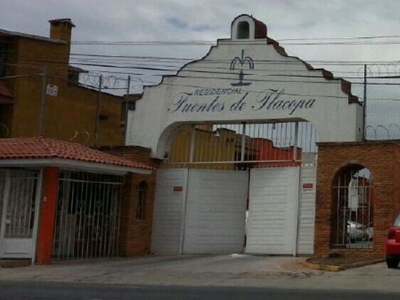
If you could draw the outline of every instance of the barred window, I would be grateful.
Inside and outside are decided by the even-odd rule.
[[[146,216],[145,217],[146,202],[148,185],[147,184],[145,181],[143,181],[139,183],[138,188],[138,194],[136,212],[136,219],[139,220],[144,220]]]

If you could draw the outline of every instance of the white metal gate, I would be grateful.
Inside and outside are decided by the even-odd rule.
[[[226,253],[242,252],[244,244],[245,216],[247,197],[247,189],[248,175],[247,171],[187,169],[160,169],[157,174],[157,183],[153,222],[152,243],[152,252],[159,254],[164,253],[179,254],[183,253],[187,254]]]
[[[188,192],[186,210],[184,244],[184,253],[189,254],[208,254],[231,253],[238,253],[243,252],[245,232],[245,218],[247,202],[248,171],[220,170],[206,170],[190,169],[189,176]]]
[[[188,169],[161,169],[157,171],[157,183],[155,196],[152,233],[152,252],[158,254],[178,254],[182,253],[183,228],[184,212],[184,206],[187,190],[187,179]]]
[[[34,258],[35,254],[35,248],[38,222],[38,218],[40,191],[40,180],[41,176],[39,171],[18,170],[4,170],[0,172],[0,200],[1,206],[0,247],[0,258]]]
[[[249,212],[247,228],[247,237],[246,252],[256,254],[283,254],[294,255],[296,251],[297,221],[298,211],[299,171],[299,167],[281,167],[277,168],[272,168],[252,169],[250,175]]]

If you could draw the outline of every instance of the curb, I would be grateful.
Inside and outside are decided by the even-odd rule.
[[[26,260],[0,260],[0,268],[17,268],[29,266],[32,264],[30,259]]]
[[[360,267],[379,263],[386,261],[383,259],[376,259],[374,260],[373,260],[358,262],[350,264],[346,264],[338,266],[339,265],[330,265],[313,263],[306,261],[302,262],[304,266],[310,269],[318,270],[332,272],[337,272],[342,271],[348,269]]]

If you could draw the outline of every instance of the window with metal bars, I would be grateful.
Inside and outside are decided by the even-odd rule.
[[[139,183],[138,188],[138,194],[136,210],[136,219],[139,220],[145,220],[146,214],[145,215],[146,203],[148,186],[146,182],[144,181],[143,181]]]

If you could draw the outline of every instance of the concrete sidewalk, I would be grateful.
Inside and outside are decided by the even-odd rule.
[[[132,258],[90,261],[66,262],[45,266],[32,266],[20,268],[0,268],[0,280],[27,281],[87,282],[94,283],[148,285],[219,285],[229,282],[244,280],[275,278],[303,278],[322,275],[321,271],[307,269],[302,264],[306,258],[280,257],[275,257],[240,255],[196,256],[188,256],[153,256]]]
[[[146,286],[221,286],[256,287],[275,287],[303,289],[372,290],[400,292],[400,269],[389,269],[382,263],[348,270],[340,272],[327,272],[309,269],[303,265],[305,258],[240,255],[184,256],[154,256],[105,260],[65,262],[46,266],[37,266],[17,268],[0,268],[0,281],[46,281],[84,283],[119,284]]]

